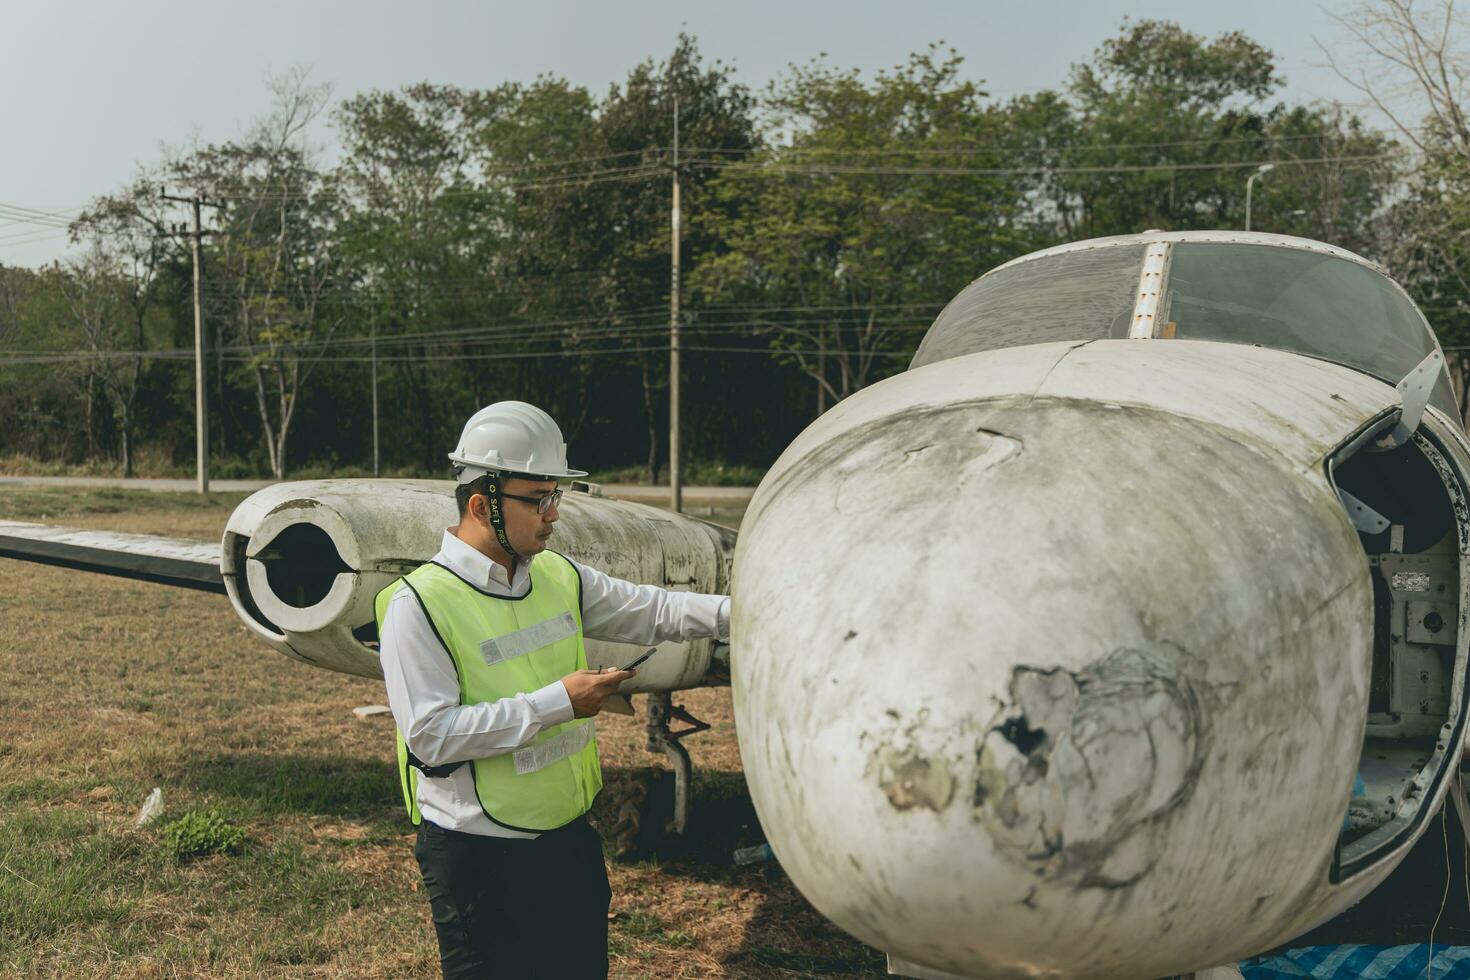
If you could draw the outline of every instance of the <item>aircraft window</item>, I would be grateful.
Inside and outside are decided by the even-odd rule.
[[[1059,341],[1079,341],[1127,337],[1145,249],[1145,245],[1091,248],[1032,260],[987,274],[967,287],[947,305],[925,336],[910,366],[915,367],[971,353]]]
[[[1297,352],[1352,367],[1395,384],[1434,350],[1434,338],[1427,323],[1408,298],[1380,273],[1354,262],[1328,255],[1284,247],[1214,243],[1179,243],[1172,249],[1165,295],[1158,319],[1174,337],[1251,344]],[[1431,402],[1453,416],[1457,410],[1448,380],[1442,372]]]

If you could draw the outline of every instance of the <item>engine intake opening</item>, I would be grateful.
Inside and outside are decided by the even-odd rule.
[[[233,571],[229,580],[233,582],[241,605],[248,616],[253,622],[278,638],[284,638],[284,631],[263,614],[252,595],[248,578],[244,573],[247,561],[248,537],[231,531],[227,536],[229,540],[228,548],[232,559],[231,566]]]
[[[303,522],[290,525],[253,556],[264,566],[271,590],[280,601],[297,608],[306,609],[320,603],[327,595],[339,574],[353,571],[343,560],[327,532],[313,524]]]

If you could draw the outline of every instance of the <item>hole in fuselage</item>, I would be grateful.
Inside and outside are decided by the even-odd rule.
[[[380,644],[378,625],[375,619],[352,629],[352,636],[365,646],[374,651],[378,651]]]
[[[1458,641],[1460,570],[1457,523],[1446,478],[1430,457],[1440,458],[1438,450],[1421,436],[1387,452],[1362,451],[1333,467],[1333,482],[1389,521],[1379,533],[1359,532],[1372,579],[1374,611],[1373,655],[1365,736],[1340,839],[1339,859],[1346,875],[1367,866],[1377,855],[1393,849],[1417,826],[1423,801],[1432,795],[1427,777],[1446,765],[1443,728],[1452,714],[1452,685]]]
[[[342,559],[329,535],[321,527],[303,522],[291,525],[283,530],[265,547],[256,552],[253,558],[263,564],[272,593],[281,601],[297,608],[309,608],[321,602],[331,589],[338,575],[352,570]]]
[[[1021,717],[1006,720],[1000,728],[1001,735],[1009,741],[1023,754],[1029,756],[1046,743],[1047,737],[1045,730],[1030,728],[1023,714]]]

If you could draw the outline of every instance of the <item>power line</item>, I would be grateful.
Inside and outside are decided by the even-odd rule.
[[[802,155],[902,156],[921,155],[959,155],[1008,154],[1023,155],[1053,153],[1091,152],[1101,150],[1168,148],[1190,146],[1209,146],[1247,143],[1269,145],[1308,141],[1346,140],[1362,137],[1392,138],[1398,134],[1396,130],[1365,130],[1345,134],[1333,133],[1285,135],[1262,134],[1178,140],[1111,143],[1060,143],[1032,146],[1019,146],[1015,144],[968,144],[945,147],[902,147],[880,148],[803,146],[799,145],[763,147],[750,150],[713,147],[686,147],[687,152],[719,155],[768,153]]]
[[[38,224],[49,224],[56,227],[69,227],[74,220],[76,216],[54,211],[45,211],[22,206],[0,203],[0,217],[6,217],[16,221],[21,221]]]
[[[1300,166],[1333,163],[1361,163],[1382,161],[1416,155],[1405,152],[1378,154],[1216,162],[1056,167],[1041,166],[1022,168],[934,167],[891,167],[852,165],[801,165],[761,162],[700,161],[697,165],[758,175],[773,174],[918,176],[1020,176],[1097,175],[1121,173],[1208,171],[1255,168],[1268,163],[1278,166]]]
[[[667,325],[654,322],[640,325],[605,325],[595,329],[558,336],[554,333],[510,333],[502,335],[422,338],[418,334],[376,339],[377,347],[436,346],[454,341],[463,346],[480,346],[518,342],[569,342],[574,344],[611,339],[636,339],[664,334]],[[194,357],[192,349],[174,348],[147,350],[49,350],[43,349],[0,351],[0,359],[42,361],[129,360],[139,358],[150,360],[186,360]],[[831,325],[831,319],[773,324],[761,321],[707,325],[685,324],[684,331],[710,337],[732,332],[732,328],[754,328],[756,334],[811,325]],[[368,346],[372,339],[355,337],[323,340],[297,346],[282,344],[276,349],[295,352],[300,359],[316,361],[325,351]],[[267,345],[236,345],[216,347],[215,355],[231,361],[248,361],[272,349]],[[932,321],[905,320],[879,321],[884,333],[920,332],[929,330]],[[468,352],[462,350],[443,355],[451,358]],[[851,318],[853,323],[867,323],[867,318]],[[577,348],[586,353],[604,348]],[[627,348],[605,348],[613,353]]]
[[[859,164],[809,164],[785,163],[777,159],[750,160],[691,159],[688,167],[721,170],[737,169],[750,174],[883,175],[894,176],[962,176],[1027,177],[1061,175],[1154,172],[1207,171],[1255,168],[1267,163],[1284,166],[1379,162],[1421,156],[1417,151],[1402,150],[1375,154],[1350,154],[1202,162],[1166,162],[1080,166],[977,167],[961,166],[879,166]],[[483,188],[440,191],[432,200],[461,196],[488,197],[499,191],[557,188],[667,178],[667,166],[641,166],[558,176],[554,178],[493,184]],[[224,196],[239,196],[262,202],[309,199],[311,192],[264,188],[229,189],[224,186],[216,191]]]
[[[493,183],[483,188],[447,189],[439,191],[431,200],[459,197],[488,197],[498,191],[535,190],[643,180],[653,177],[667,177],[668,167],[661,165],[641,165],[636,167],[618,168]],[[244,188],[222,185],[214,188],[214,193],[227,199],[234,197],[246,197],[252,200],[265,201],[300,200],[316,196],[313,192],[293,190],[286,188]]]
[[[483,361],[549,358],[621,356],[632,354],[669,352],[670,344],[584,350],[399,355],[395,356],[378,356],[377,361],[392,363],[413,363],[455,361]],[[739,347],[727,346],[694,346],[682,345],[680,350],[703,353],[758,354],[774,356],[816,355],[822,352],[817,349]],[[59,356],[24,358],[11,358],[0,355],[0,366],[31,366],[84,360],[91,356]],[[314,363],[366,364],[374,361],[371,356],[326,356],[306,359]],[[913,353],[897,351],[866,351],[861,356],[911,359]],[[232,362],[249,361],[247,357],[225,357]],[[144,354],[134,352],[125,356],[149,358]],[[167,360],[184,361],[187,357],[167,358]]]
[[[29,237],[0,242],[0,248],[19,247],[43,241],[50,241],[68,237],[69,232],[61,231],[59,232],[44,232],[36,233]]]
[[[514,164],[503,164],[479,169],[480,174],[490,174],[524,172],[529,170],[623,158],[667,151],[667,147],[655,146],[631,150],[570,158],[558,158]]]
[[[773,153],[785,159],[813,156],[861,157],[1004,154],[1019,155],[1093,153],[1103,150],[1172,148],[1181,146],[1252,144],[1268,146],[1294,142],[1391,135],[1387,131],[1363,130],[1343,136],[1336,134],[1255,135],[1121,143],[1068,143],[1029,147],[1001,144],[964,145],[949,147],[820,147],[802,146],[731,148],[727,147],[688,147],[685,152],[721,156]],[[1332,162],[1361,162],[1391,158],[1395,153],[1272,160],[1250,160],[1192,163],[1117,164],[1080,167],[973,168],[967,167],[868,167],[835,163],[801,169],[824,173],[942,176],[972,174],[992,176],[1021,176],[1048,173],[1113,173],[1146,170],[1206,170],[1254,167],[1267,162],[1299,165]],[[521,181],[495,182],[490,188],[444,189],[430,197],[483,196],[490,190],[556,189],[567,186],[643,180],[668,175],[667,164],[642,163],[634,165],[530,177]],[[669,153],[672,147],[652,146],[640,149],[481,168],[476,175],[484,177],[543,170],[560,166]],[[67,229],[79,216],[78,209],[47,210],[0,203],[0,216],[14,221]],[[216,189],[226,196],[243,196],[258,200],[308,199],[314,192],[279,187],[227,189],[227,185]],[[795,165],[769,159],[751,162],[716,159],[696,162],[705,167],[751,166],[765,172],[794,172]],[[367,197],[385,197],[380,187],[365,188]]]
[[[40,228],[68,231],[71,225],[65,223],[60,223],[24,218],[9,218],[6,224],[17,224],[30,226],[27,230],[34,231]],[[0,211],[0,216],[6,216],[6,212]]]
[[[881,166],[854,164],[801,164],[767,160],[751,162],[714,159],[694,160],[688,166],[716,170],[728,170],[752,176],[774,175],[940,177],[950,176],[1009,177],[1101,176],[1110,174],[1204,172],[1255,168],[1267,163],[1285,167],[1301,167],[1331,164],[1368,165],[1422,155],[1404,150],[1390,153],[1225,161],[1074,166],[988,167],[945,166]],[[639,166],[497,185],[484,189],[442,191],[435,197],[486,196],[501,190],[550,190],[610,183],[626,183],[666,177],[668,172],[664,166]],[[58,213],[0,204],[0,216],[10,221],[65,232],[74,223]],[[247,189],[240,195],[261,202],[310,199],[311,192]],[[58,235],[20,233],[0,237],[0,248],[24,246],[63,237]],[[1076,146],[1057,149],[1096,149]]]

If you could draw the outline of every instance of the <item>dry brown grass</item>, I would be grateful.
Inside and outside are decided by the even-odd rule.
[[[0,900],[0,972],[43,977],[424,977],[438,975],[434,939],[391,764],[391,722],[385,715],[358,720],[351,708],[384,700],[381,683],[323,672],[289,662],[251,640],[225,601],[217,597],[0,559]],[[730,851],[763,839],[741,777],[728,690],[699,690],[678,698],[714,728],[687,741],[697,768],[694,825],[684,841],[646,825],[642,860],[610,866],[614,892],[610,942],[614,977],[882,976],[882,958],[839,932],[811,909],[775,865],[736,868]],[[44,490],[0,492],[0,516],[215,539],[237,497],[205,505],[185,496]],[[638,780],[650,785],[650,825],[669,814],[662,760],[643,751],[642,719],[609,716],[598,727],[610,791]],[[243,851],[178,863],[159,846],[160,825],[192,808],[215,806],[249,834]],[[136,811],[153,785],[162,787],[166,816],[147,829],[132,829]]]

